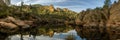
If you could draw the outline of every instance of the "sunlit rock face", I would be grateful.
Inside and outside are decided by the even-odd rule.
[[[120,16],[119,18],[120,14],[120,1],[117,3],[113,4],[109,10],[110,10],[109,13],[110,11],[110,15],[108,15],[108,9],[103,8],[99,9],[88,9],[90,10],[83,11],[79,14],[80,16],[80,23],[81,25],[80,26],[76,28],[76,30],[78,34],[79,35],[84,38],[87,38],[89,40],[116,40],[120,39]]]
[[[104,11],[98,8],[95,9],[94,10],[92,9],[87,9],[87,11],[83,11],[79,14],[80,18],[79,16],[80,22],[78,23],[84,26],[103,26],[103,22],[104,23],[106,19],[104,14],[106,14],[102,12]]]
[[[33,23],[30,21],[25,21],[18,19],[17,19],[13,17],[8,16],[7,18],[0,19],[0,32],[7,33],[13,33],[21,29],[30,28],[30,25]]]
[[[120,14],[120,0],[118,3],[114,3],[111,8],[110,11],[111,15],[110,16],[109,24],[111,25],[108,26],[115,26],[113,27],[117,26],[115,27],[120,26],[120,16],[119,18]]]
[[[51,6],[50,4],[49,8],[50,12],[54,12],[55,10],[52,4]]]
[[[120,1],[119,1],[115,3],[114,3],[111,8],[110,11],[110,15],[111,13],[110,17],[109,22],[108,20],[107,26],[111,28],[108,30],[112,30],[110,31],[111,35],[111,36],[115,36],[116,33],[118,35],[116,37],[120,39],[120,16],[119,18],[120,14]]]
[[[1,28],[0,26],[0,32],[7,33],[14,32],[18,29],[17,25],[13,24],[13,23],[1,22],[0,23]]]

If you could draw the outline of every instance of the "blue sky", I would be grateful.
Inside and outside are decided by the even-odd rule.
[[[103,6],[104,2],[104,0],[22,0],[26,3],[24,4],[36,4],[49,5],[53,4],[55,7],[63,8],[67,8],[74,11],[79,12],[88,8],[92,8],[92,9],[96,7],[100,7]],[[21,1],[20,3],[21,0],[11,0],[11,3],[15,5],[20,5]],[[113,2],[115,0],[110,0]]]

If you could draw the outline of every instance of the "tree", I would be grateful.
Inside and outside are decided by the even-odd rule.
[[[107,19],[109,19],[110,13],[110,9],[112,8],[110,8],[112,4],[111,1],[112,0],[105,0],[104,5],[103,7],[105,12],[104,12]]]
[[[105,7],[109,8],[110,7],[112,3],[111,4],[111,0],[105,0],[104,4],[104,8]]]

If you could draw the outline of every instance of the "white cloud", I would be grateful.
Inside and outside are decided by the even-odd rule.
[[[26,4],[38,4],[49,3],[60,2],[64,2],[68,0],[24,0],[22,1]],[[12,0],[12,4],[16,5],[20,5],[21,4],[21,0],[17,1],[16,0]]]
[[[66,0],[39,0],[32,2],[33,1],[29,2],[26,3],[37,4],[41,4],[48,3],[52,3],[63,2],[68,1]]]
[[[24,2],[24,4],[29,4],[27,5],[32,4],[37,4],[48,5],[52,4],[56,7],[54,8],[58,7],[63,8],[67,8],[74,11],[79,12],[82,10],[84,10],[88,8],[92,8],[92,9],[96,7],[100,7],[103,6],[104,2],[104,0],[90,0],[92,1],[88,0],[23,0]],[[12,0],[12,4],[16,5],[20,5],[22,3],[20,1],[22,0]],[[112,1],[113,3],[113,0]],[[92,4],[92,5],[91,6],[91,4]]]

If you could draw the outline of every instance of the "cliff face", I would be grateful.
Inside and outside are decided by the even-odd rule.
[[[79,14],[79,18],[81,22],[81,25],[96,26],[95,25],[98,26],[96,25],[103,26],[99,24],[104,23],[105,25],[108,24],[107,26],[110,26],[110,24],[114,24],[114,25],[118,26],[120,24],[119,21],[120,23],[120,16],[119,18],[120,14],[120,1],[115,3],[109,8],[109,9],[104,7],[102,8],[88,9],[85,11],[80,12]],[[94,25],[91,24],[93,23]],[[118,24],[118,25],[117,25],[117,24]]]
[[[109,9],[105,7],[102,8],[88,9],[85,11],[81,11],[83,12],[79,13],[80,25],[77,29],[76,27],[76,30],[78,34],[79,35],[84,38],[87,38],[89,40],[115,40],[120,39],[120,16],[119,18],[120,14],[120,1],[115,3],[109,8]]]
[[[120,26],[120,16],[119,18],[120,14],[120,2],[116,3],[114,3],[111,8],[110,11],[110,15],[109,24],[112,24],[110,26],[114,25],[115,26]]]
[[[80,17],[79,18],[81,22],[80,24],[84,26],[103,26],[104,25],[103,22],[104,24],[107,19],[106,15],[107,14],[103,12],[105,11],[101,8],[95,8],[97,9],[92,10],[94,9],[87,9],[87,11],[82,11],[79,15]]]

